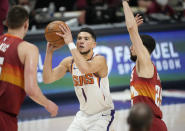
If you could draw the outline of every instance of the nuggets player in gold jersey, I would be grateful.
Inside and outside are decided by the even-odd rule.
[[[20,110],[21,104],[23,103],[26,93],[32,100],[41,105],[44,106],[47,111],[50,112],[51,116],[56,116],[58,109],[57,105],[51,101],[46,98],[42,93],[37,83],[37,68],[38,58],[39,52],[37,47],[30,43],[23,40],[23,39],[27,32],[29,24],[29,16],[26,10],[19,6],[15,6],[9,10],[7,20],[8,32],[0,37],[0,131],[17,131],[18,127],[17,126],[17,116]]]
[[[155,48],[155,41],[151,36],[145,35],[140,36],[138,32],[138,28],[132,12],[128,4],[128,0],[123,0],[122,4],[123,4],[124,11],[126,20],[126,24],[130,37],[132,44],[131,49],[130,47],[131,55],[131,59],[136,62],[136,64],[132,71],[130,83],[131,97],[132,105],[134,104],[141,103],[145,103],[149,105],[153,112],[153,116],[152,127],[151,125],[150,131],[167,131],[167,128],[165,124],[162,119],[162,113],[160,109],[160,107],[162,99],[161,92],[162,94],[162,89],[159,76],[158,75],[157,70],[155,66],[152,62],[151,60],[151,56],[150,56],[152,52]]]

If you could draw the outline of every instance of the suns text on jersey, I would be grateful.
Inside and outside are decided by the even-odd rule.
[[[90,73],[83,75],[79,76],[73,75],[73,78],[74,86],[81,86],[89,84],[94,84],[93,74],[91,73]]]

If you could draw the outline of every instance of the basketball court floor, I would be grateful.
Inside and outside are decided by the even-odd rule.
[[[58,116],[54,118],[50,118],[48,113],[43,109],[45,108],[31,108],[31,107],[24,109],[22,109],[18,118],[19,118],[18,127],[18,131],[66,131],[68,127],[72,121],[75,115],[79,108],[79,105],[77,101],[73,102],[59,105],[59,112]],[[163,93],[163,100],[162,104],[161,109],[163,113],[163,119],[168,127],[168,131],[185,131],[185,91],[171,90],[164,90]],[[117,118],[118,122],[117,129],[116,131],[128,131],[128,128],[126,120],[129,112],[130,104],[130,92],[131,91],[128,90],[121,92],[116,92],[112,93],[112,97],[114,102],[115,108],[117,112]]]

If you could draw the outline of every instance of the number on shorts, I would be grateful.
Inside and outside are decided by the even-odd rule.
[[[2,67],[1,66],[2,66],[4,61],[4,57],[0,57],[0,75],[1,75]]]
[[[155,97],[155,104],[159,107],[161,105],[162,97],[162,91],[160,87],[161,86],[156,85],[155,88],[156,92]]]

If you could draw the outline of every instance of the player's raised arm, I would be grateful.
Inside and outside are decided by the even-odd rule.
[[[126,24],[130,37],[133,47],[137,57],[138,63],[136,62],[137,69],[139,69],[137,74],[143,77],[150,77],[154,74],[152,73],[154,72],[150,73],[150,70],[154,69],[153,68],[153,66],[151,60],[149,51],[147,50],[145,46],[144,46],[138,31],[138,27],[136,21],[132,12],[127,1],[129,0],[123,0],[122,4],[123,6],[124,12],[125,14]]]
[[[78,67],[81,72],[85,74],[88,73],[98,73],[102,76],[100,77],[104,77],[107,75],[108,69],[105,58],[102,56],[96,56],[90,61],[86,61],[88,60],[84,56],[83,57],[84,53],[88,53],[87,57],[89,57],[88,55],[93,55],[93,51],[92,50],[96,45],[96,41],[92,38],[92,34],[86,33],[85,32],[87,31],[85,31],[79,35],[78,36],[77,41],[79,41],[79,43],[76,48],[75,43],[74,45],[73,40],[71,32],[69,28],[63,25],[61,25],[60,28],[63,33],[63,34],[56,33],[60,36],[63,37],[65,42],[68,46],[70,50],[74,60]],[[89,49],[84,52],[82,51],[85,50],[86,47],[87,48]],[[80,52],[81,50],[81,54]],[[84,44],[85,43],[87,44]]]
[[[62,61],[58,66],[53,69],[52,68],[52,60],[53,52],[57,49],[61,47],[54,47],[52,44],[48,43],[47,46],[46,53],[45,62],[44,60],[43,75],[43,79],[44,83],[51,83],[61,78],[65,75],[68,70],[69,72],[69,68],[72,61],[72,58],[70,57],[68,57],[63,60]]]

